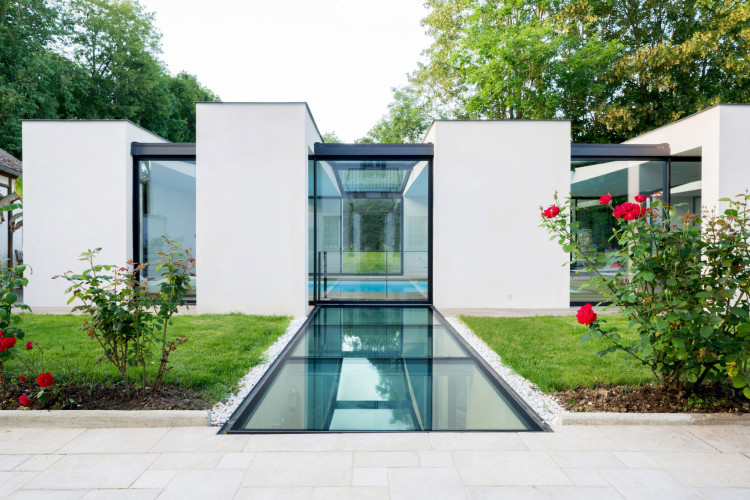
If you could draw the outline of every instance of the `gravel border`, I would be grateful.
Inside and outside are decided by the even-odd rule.
[[[468,327],[455,316],[447,316],[446,319],[451,325],[463,338],[495,371],[542,419],[546,424],[554,424],[558,422],[558,417],[568,412],[551,396],[545,393],[528,380],[516,373],[509,367],[503,363],[499,355],[495,352]]]
[[[263,355],[264,361],[260,364],[252,367],[248,374],[241,379],[238,384],[239,389],[217,404],[210,410],[211,414],[211,425],[219,427],[223,425],[246,397],[294,336],[307,319],[307,316],[293,318],[285,332],[267,349]]]

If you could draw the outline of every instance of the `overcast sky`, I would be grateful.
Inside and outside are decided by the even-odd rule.
[[[391,88],[407,83],[406,74],[415,69],[421,52],[430,42],[419,22],[427,13],[420,0],[140,0],[147,10],[156,13],[156,27],[162,32],[163,59],[173,73],[184,70],[196,75],[202,83],[226,101],[307,101],[322,133],[334,131],[344,142],[350,142],[364,135],[386,111],[391,98]]]

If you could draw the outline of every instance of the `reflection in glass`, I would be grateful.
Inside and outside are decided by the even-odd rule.
[[[318,236],[310,238],[309,263],[311,277],[308,291],[313,299],[317,290],[318,300],[428,300],[429,196],[429,163],[422,160],[351,160],[337,159],[312,162],[308,188],[311,201],[312,221]],[[315,281],[315,268],[319,274]]]
[[[318,311],[291,352],[279,368],[240,427],[249,430],[390,431],[422,430],[528,430],[529,426],[448,330],[434,317],[430,308],[324,307]]]
[[[140,220],[140,262],[150,264],[142,273],[143,277],[152,280],[151,285],[155,290],[159,285],[159,275],[156,262],[159,258],[158,253],[166,250],[162,235],[178,242],[183,249],[191,249],[191,256],[195,257],[196,239],[196,164],[194,160],[163,159],[139,160],[138,169],[140,190],[139,194]],[[191,280],[191,296],[195,294],[195,275]]]

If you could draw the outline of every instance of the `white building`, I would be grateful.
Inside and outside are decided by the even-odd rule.
[[[32,308],[65,306],[65,283],[50,277],[82,266],[77,257],[82,251],[102,246],[100,263],[123,264],[129,259],[153,263],[163,234],[178,240],[196,255],[195,297],[199,314],[232,312],[303,315],[311,303],[359,301],[432,303],[440,309],[516,308],[562,308],[593,297],[579,286],[582,279],[564,264],[568,258],[539,226],[539,207],[550,205],[554,191],[574,197],[583,240],[606,271],[609,217],[597,201],[606,192],[623,201],[637,195],[660,196],[691,211],[717,206],[719,198],[744,192],[750,183],[748,126],[750,105],[719,105],[619,145],[571,145],[569,121],[435,121],[419,145],[324,144],[306,103],[197,103],[197,144],[173,144],[127,121],[24,121],[23,130],[25,181],[25,261],[34,268],[24,299]]]

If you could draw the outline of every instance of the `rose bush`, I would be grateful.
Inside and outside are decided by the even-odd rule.
[[[630,321],[630,327],[639,334],[635,342],[627,342],[615,328],[598,319],[589,304],[578,312],[578,321],[589,326],[582,342],[592,335],[606,339],[610,345],[598,354],[622,350],[649,367],[659,383],[682,390],[695,390],[708,383],[729,381],[750,398],[750,269],[750,195],[744,194],[732,199],[721,199],[729,207],[720,215],[710,212],[677,216],[676,207],[669,206],[656,199],[648,209],[639,203],[624,203],[612,209],[615,220],[612,238],[619,249],[609,253],[608,268],[618,270],[614,276],[603,274],[590,255],[578,244],[579,223],[569,221],[571,202],[569,198],[561,202],[555,194],[555,205],[562,209],[551,218],[543,211],[542,224],[571,256],[572,261],[581,263],[592,278],[586,284],[594,287],[605,297],[605,301]]]

